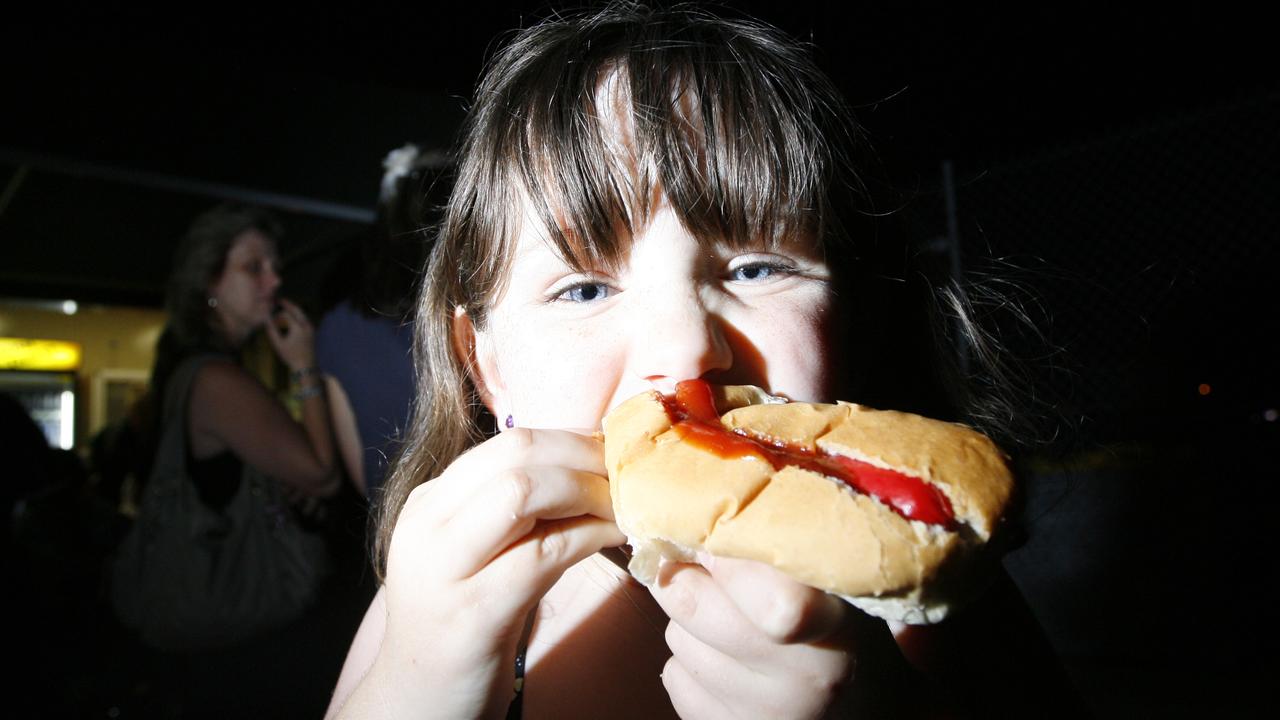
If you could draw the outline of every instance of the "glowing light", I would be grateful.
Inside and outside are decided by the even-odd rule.
[[[1207,383],[1203,383],[1198,386],[1198,391],[1201,396],[1206,396],[1210,394],[1212,390],[1211,386]]]
[[[51,371],[75,370],[79,367],[81,359],[81,348],[78,343],[56,340],[39,340],[33,339],[0,337],[0,369]]]
[[[1280,417],[1280,413],[1274,408],[1267,408],[1263,414],[1263,418],[1268,422],[1275,422]]]
[[[74,315],[78,310],[78,304],[73,300],[68,299],[63,302],[61,306],[62,312],[67,315]]]
[[[59,437],[59,444],[62,449],[69,450],[73,448],[74,425],[74,394],[70,391],[63,391],[60,398],[61,402]]]

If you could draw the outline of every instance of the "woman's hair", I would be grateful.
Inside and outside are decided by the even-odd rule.
[[[454,308],[464,308],[478,329],[484,329],[489,305],[501,290],[526,203],[533,209],[558,253],[573,267],[610,266],[624,257],[633,230],[643,226],[660,194],[699,242],[749,243],[803,237],[817,239],[836,275],[837,305],[854,328],[891,324],[896,307],[878,307],[881,286],[905,285],[910,258],[901,239],[872,226],[877,213],[851,159],[862,144],[844,100],[802,46],[756,21],[719,18],[685,5],[661,11],[623,2],[592,14],[557,17],[523,31],[490,61],[464,127],[452,194],[426,267],[418,308],[415,349],[419,372],[419,401],[381,504],[375,566],[383,569],[391,531],[410,490],[437,474],[494,429],[451,342]],[[841,366],[846,377],[864,377],[867,370]],[[841,388],[842,397],[860,397],[851,385]],[[909,319],[928,330],[928,314]],[[620,128],[631,133],[626,143],[618,142]]]

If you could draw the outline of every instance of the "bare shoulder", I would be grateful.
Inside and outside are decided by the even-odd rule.
[[[256,379],[242,367],[228,358],[215,358],[207,361],[198,369],[194,377],[194,385],[197,390],[224,390],[237,388],[246,385],[260,385]]]
[[[199,368],[193,380],[192,397],[193,405],[209,408],[241,408],[245,410],[257,410],[256,403],[272,403],[274,399],[261,382],[243,367],[229,359],[218,358],[209,361]]]
[[[233,361],[219,358],[209,361],[199,368],[194,378],[190,392],[188,418],[190,423],[192,446],[199,458],[232,446],[243,459],[252,460],[245,451],[255,438],[271,435],[273,427],[289,419],[283,407],[254,376]]]

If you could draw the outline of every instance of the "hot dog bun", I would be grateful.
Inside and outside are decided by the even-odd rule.
[[[822,404],[778,401],[754,386],[709,387],[722,428],[840,462],[847,458],[916,478],[945,498],[949,516],[945,523],[906,518],[902,510],[811,467],[781,466],[761,456],[728,457],[688,440],[670,399],[656,392],[643,393],[619,405],[604,420],[605,453],[616,520],[633,549],[629,570],[642,582],[653,583],[661,560],[694,561],[699,553],[764,561],[804,584],[836,594],[870,614],[914,624],[941,621],[968,586],[969,566],[990,539],[1013,494],[1013,477],[1003,453],[985,436],[967,427],[901,412],[876,410],[851,403]]]

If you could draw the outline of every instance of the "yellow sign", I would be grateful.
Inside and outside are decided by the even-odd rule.
[[[0,369],[51,371],[75,370],[79,367],[81,359],[81,346],[77,343],[66,341],[0,337]]]

